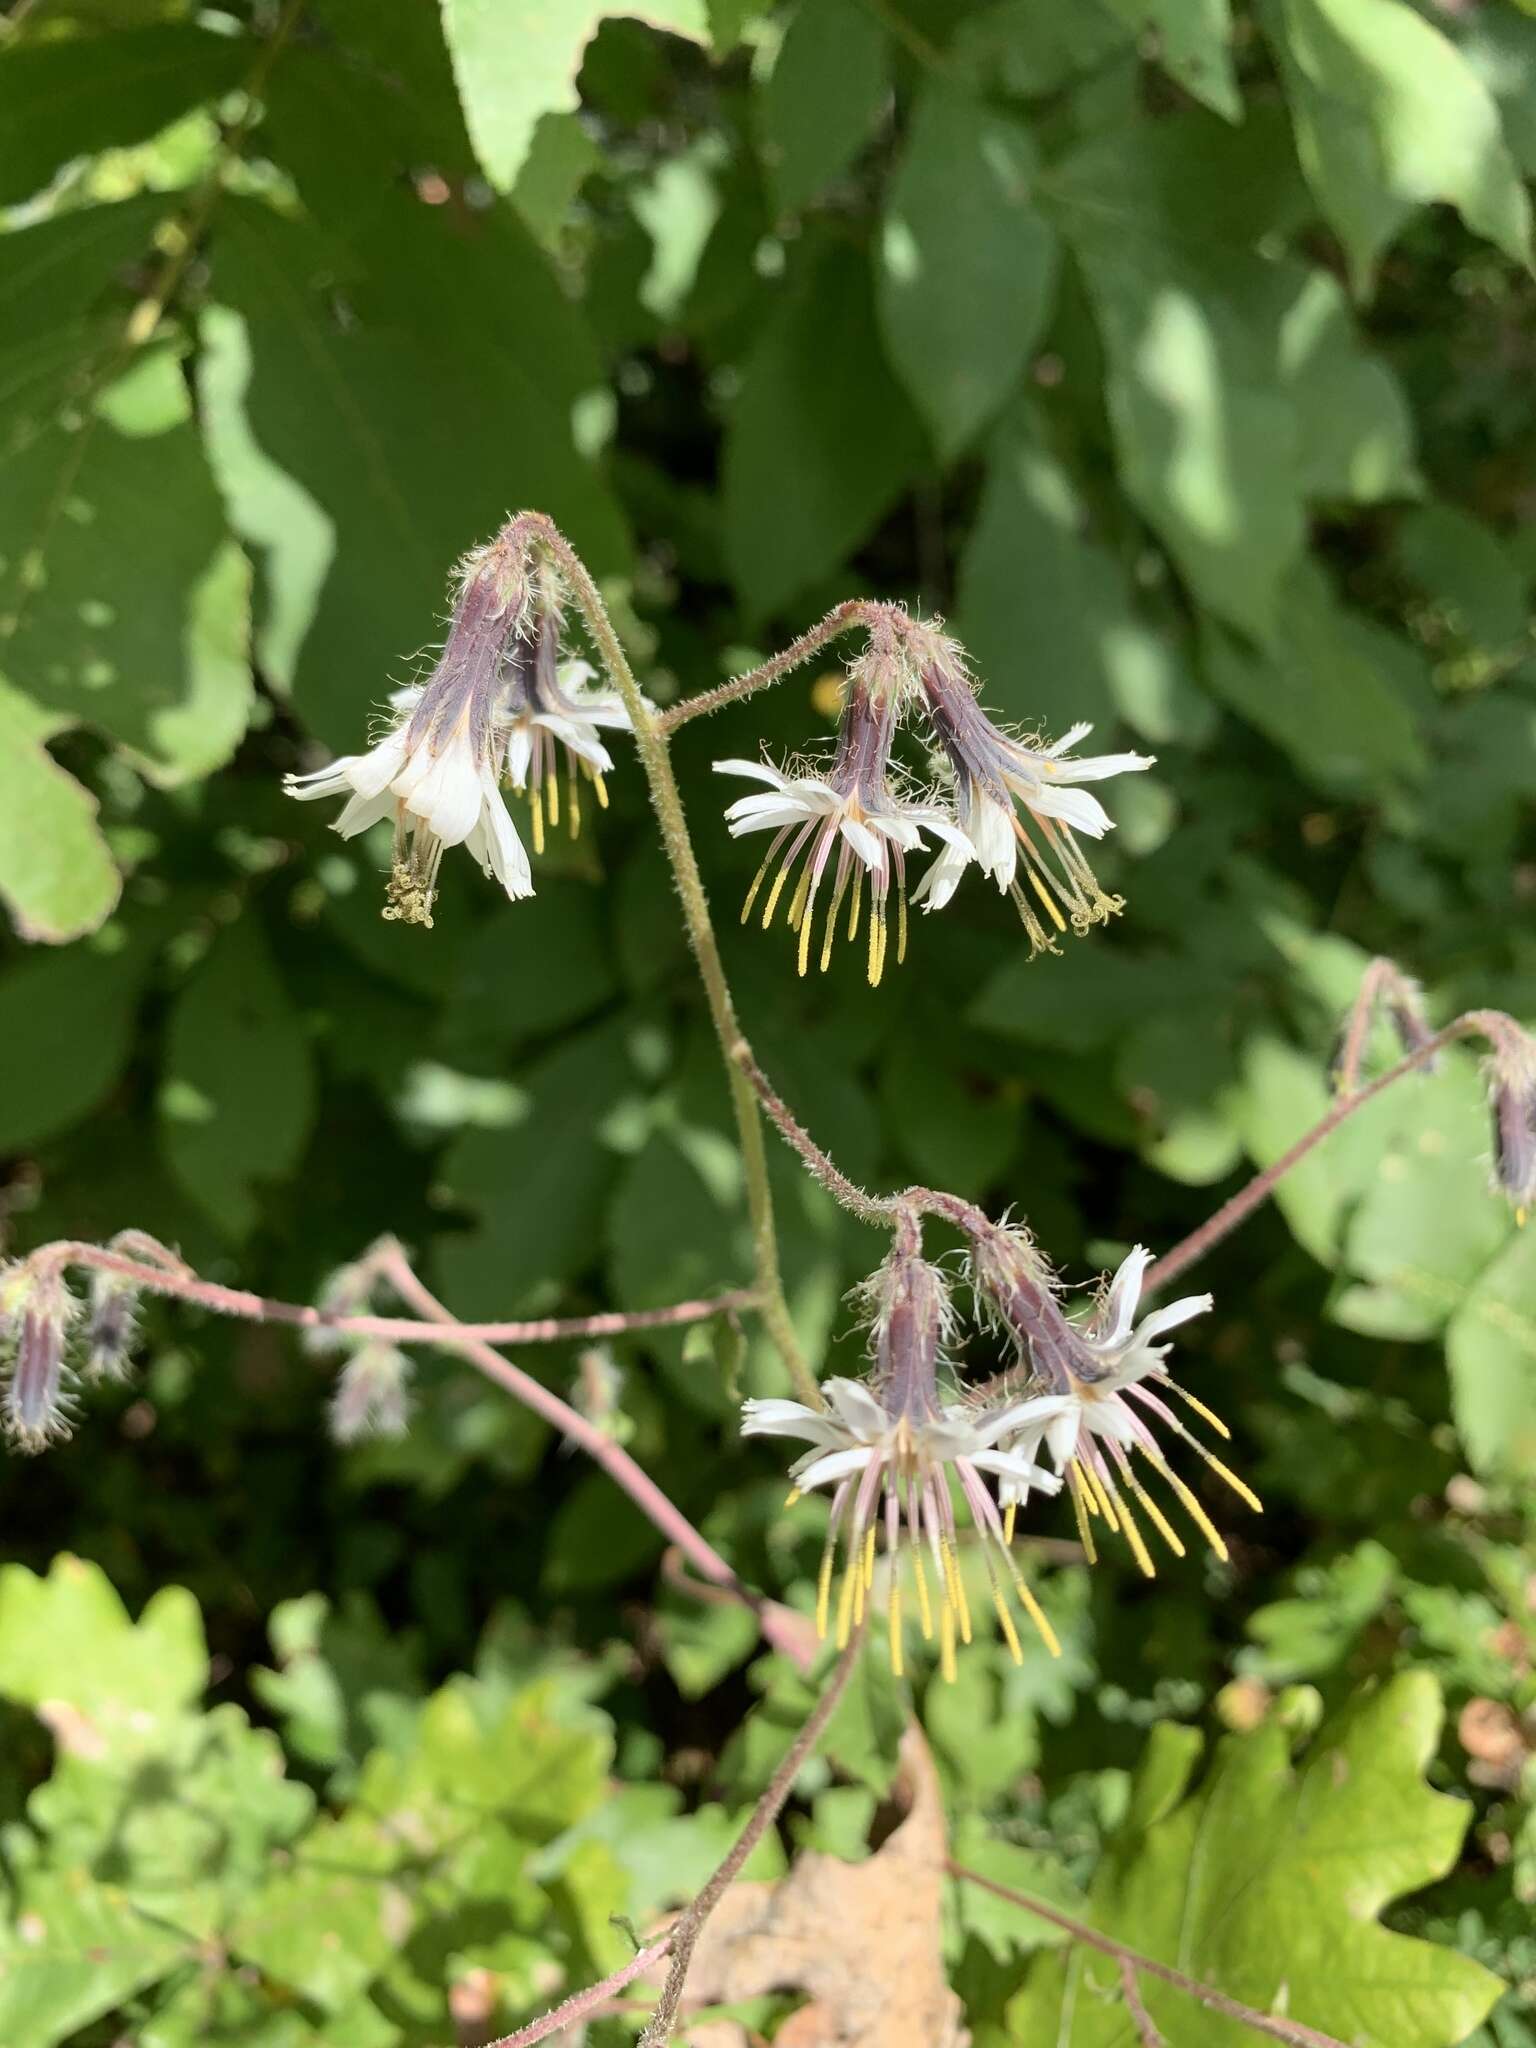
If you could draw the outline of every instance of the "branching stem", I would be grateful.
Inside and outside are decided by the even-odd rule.
[[[902,606],[877,600],[851,599],[836,606],[819,622],[761,665],[715,688],[687,699],[655,717],[657,731],[666,736],[697,717],[709,715],[775,684],[846,632],[859,627],[873,628],[877,623],[906,623],[908,616]]]

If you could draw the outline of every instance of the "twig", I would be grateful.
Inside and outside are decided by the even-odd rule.
[[[705,1577],[751,1609],[766,1640],[804,1671],[813,1659],[800,1618],[745,1586],[719,1553],[624,1449],[550,1390],[480,1340],[468,1336],[414,1272],[401,1247],[387,1239],[380,1248],[379,1271],[396,1293],[441,1327],[441,1342],[460,1353],[477,1369],[554,1425],[598,1463],[667,1538]]]
[[[1468,1011],[1431,1036],[1372,1083],[1343,1098],[1289,1148],[1148,1270],[1143,1285],[1144,1295],[1159,1290],[1203,1257],[1261,1206],[1281,1180],[1324,1139],[1359,1110],[1409,1074],[1428,1065],[1442,1048],[1466,1036],[1484,1036],[1496,1045],[1518,1026],[1498,1011]]]
[[[707,1919],[785,1803],[797,1777],[832,1716],[862,1652],[864,1627],[861,1619],[837,1661],[827,1685],[779,1767],[737,1842],[670,1932],[671,1962],[661,1998],[636,2048],[664,2048],[675,2021],[693,1951]]]
[[[947,1858],[946,1869],[956,1879],[973,1884],[1063,1930],[1073,1939],[1102,1953],[1134,1971],[1159,1978],[1218,2013],[1293,2048],[1347,2048],[1337,2038],[1290,2019],[1263,2014],[1233,1998],[1119,1942],[1031,1894],[1013,1889]]]
[[[449,1343],[440,1319],[429,1321],[373,1315],[338,1315],[317,1307],[291,1303],[201,1280],[189,1271],[159,1267],[83,1241],[61,1241],[42,1246],[30,1259],[102,1269],[121,1276],[144,1290],[180,1299],[222,1315],[393,1342]],[[651,1329],[681,1327],[756,1304],[754,1293],[737,1289],[713,1298],[684,1302],[651,1310],[601,1312],[585,1317],[532,1319],[453,1324],[453,1337],[471,1337],[494,1343],[540,1343],[623,1335]]]
[[[688,1908],[658,1940],[647,1945],[610,1976],[572,1996],[538,2020],[489,2044],[487,2048],[528,2048],[567,2027],[595,2015],[621,1989],[670,1952],[672,1961],[662,1994],[637,2048],[652,2048],[668,2040],[692,1955],[703,1925],[783,1807],[802,1768],[825,1729],[847,1685],[862,1648],[862,1623],[838,1659],[826,1686],[758,1802],[735,1844]]]
[[[757,667],[713,689],[684,700],[656,718],[656,729],[665,737],[694,718],[707,716],[778,682],[842,634],[861,625],[872,625],[879,618],[907,617],[901,606],[868,599],[852,599],[835,606],[823,620]]]
[[[1149,2014],[1142,1999],[1135,1966],[1127,1955],[1120,1958],[1120,1972],[1123,1995],[1142,2048],[1167,2048],[1164,2038]]]

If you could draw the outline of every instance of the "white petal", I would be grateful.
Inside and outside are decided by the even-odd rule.
[[[1044,784],[1019,788],[1021,800],[1035,814],[1057,819],[1086,836],[1100,838],[1113,827],[1113,821],[1098,800],[1085,791]]]
[[[390,791],[386,790],[375,797],[354,793],[332,825],[332,829],[345,838],[356,836],[395,811],[397,801]]]
[[[782,789],[788,787],[790,780],[781,771],[764,761],[756,761],[736,758],[715,761],[712,765],[714,772],[734,775],[763,782],[773,787]]]
[[[1130,1337],[1146,1271],[1153,1257],[1146,1247],[1137,1244],[1120,1264],[1113,1278],[1098,1323],[1083,1334],[1094,1349],[1105,1352],[1119,1349]]]
[[[1048,1452],[1059,1471],[1063,1470],[1075,1454],[1083,1422],[1083,1402],[1073,1399],[1069,1408],[1046,1425],[1045,1438]]]
[[[1037,1436],[1046,1422],[1061,1414],[1074,1405],[1073,1397],[1068,1395],[1049,1395],[1034,1397],[1005,1407],[991,1414],[985,1414],[979,1419],[978,1434],[984,1446],[995,1443],[1003,1436],[1034,1428]]]
[[[284,794],[305,801],[355,793],[350,773],[361,757],[341,757],[326,767],[301,774],[287,774],[283,780]]]
[[[948,841],[920,879],[912,895],[913,905],[919,905],[927,912],[943,908],[951,899],[965,870],[975,857],[974,850],[967,840],[963,846]]]
[[[1017,841],[1013,826],[1012,812],[981,791],[973,789],[965,826],[975,850],[978,862],[1002,891],[1006,891],[1014,877],[1017,855]]]
[[[1092,722],[1083,721],[1073,724],[1062,737],[1042,750],[1043,756],[1047,758],[1055,758],[1067,752],[1090,734],[1093,729]]]
[[[534,892],[530,862],[491,771],[487,766],[481,773],[481,815],[467,842],[471,854],[479,860],[484,871],[498,881],[509,899],[515,901],[531,896]]]
[[[857,1448],[831,1451],[806,1465],[795,1467],[793,1476],[798,1487],[805,1492],[865,1468],[879,1452],[868,1447],[861,1446]]]
[[[532,721],[549,732],[578,757],[588,762],[602,774],[612,770],[612,758],[585,721],[554,714],[539,713]]]
[[[1084,1405],[1083,1418],[1089,1433],[1126,1446],[1135,1442],[1136,1423],[1129,1409],[1116,1397],[1112,1395]]]
[[[390,733],[364,756],[350,758],[348,770],[349,779],[358,794],[369,797],[375,796],[391,785],[400,772],[407,758],[405,730],[403,724]]]
[[[839,826],[844,838],[855,854],[871,872],[880,873],[885,871],[887,857],[880,837],[865,824],[850,817],[844,817]]]
[[[851,1431],[863,1442],[883,1436],[892,1427],[891,1418],[883,1406],[862,1382],[844,1378],[833,1378],[825,1382],[823,1390],[833,1409]]]
[[[408,810],[423,820],[446,847],[463,842],[480,818],[482,799],[479,766],[471,746],[457,741],[448,745],[425,775],[416,780],[406,799]],[[401,787],[402,777],[394,784],[397,794],[407,794]]]
[[[826,1444],[842,1440],[847,1434],[824,1414],[804,1404],[786,1399],[748,1399],[742,1406],[742,1435],[789,1435],[817,1444]]]
[[[971,1461],[978,1469],[1008,1480],[1021,1487],[1034,1488],[1051,1495],[1061,1491],[1062,1480],[1047,1469],[1031,1462],[1021,1454],[986,1449],[976,1454]]]
[[[1159,1335],[1178,1326],[1199,1315],[1209,1312],[1213,1305],[1213,1296],[1208,1293],[1182,1298],[1150,1313],[1143,1321],[1137,1332],[1137,1345],[1148,1344]]]
[[[522,716],[512,726],[508,735],[505,771],[508,781],[515,790],[523,790],[527,784],[532,755],[532,733],[530,720]]]
[[[1054,761],[1051,773],[1052,779],[1076,782],[1093,781],[1109,778],[1123,773],[1145,771],[1155,764],[1155,757],[1144,757],[1134,752]]]

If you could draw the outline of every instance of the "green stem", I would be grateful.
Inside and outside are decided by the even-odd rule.
[[[665,735],[640,689],[597,586],[568,541],[545,515],[525,511],[512,520],[508,536],[524,533],[547,549],[571,589],[608,674],[625,702],[668,860],[683,908],[684,921],[726,1071],[740,1149],[753,1235],[755,1277],[760,1314],[802,1400],[818,1408],[823,1405],[817,1382],[798,1341],[783,1288],[762,1124],[752,1085],[737,1062],[734,1049],[744,1041],[721,958]]]

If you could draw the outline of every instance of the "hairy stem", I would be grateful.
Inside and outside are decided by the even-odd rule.
[[[740,1837],[670,1933],[670,1968],[660,2001],[641,2035],[636,2048],[665,2048],[673,2029],[693,1952],[707,1919],[785,1803],[802,1768],[819,1741],[847,1685],[863,1648],[864,1624],[862,1618],[839,1657],[823,1693],[775,1773]]]
[[[31,1262],[99,1269],[120,1276],[137,1288],[184,1301],[222,1315],[358,1338],[442,1346],[464,1336],[495,1343],[538,1343],[599,1338],[688,1325],[756,1305],[756,1295],[746,1290],[650,1310],[599,1313],[584,1317],[531,1319],[455,1324],[447,1335],[440,1318],[431,1321],[367,1314],[349,1315],[280,1300],[198,1279],[190,1270],[157,1265],[81,1241],[56,1241],[29,1255]]]
[[[775,684],[844,633],[860,626],[871,626],[880,620],[905,620],[907,615],[902,607],[881,601],[853,598],[834,607],[827,616],[761,665],[715,688],[681,702],[655,718],[656,731],[666,736],[697,717],[709,715]]]
[[[822,1406],[818,1385],[801,1348],[784,1294],[762,1129],[751,1087],[730,1056],[741,1036],[665,736],[658,718],[644,697],[595,583],[569,542],[545,515],[525,511],[512,520],[507,534],[522,533],[547,551],[570,587],[607,672],[624,701],[682,907],[686,928],[727,1072],[752,1226],[758,1311],[803,1401]]]
[[[1072,1940],[1092,1948],[1139,1973],[1159,1978],[1214,2011],[1272,2039],[1288,2044],[1288,2048],[1346,2048],[1337,2038],[1292,2020],[1259,2012],[1237,2000],[1119,1942],[1031,1894],[1018,1891],[948,1859],[946,1866],[952,1878],[975,1885],[1065,1931]]]
[[[1209,1253],[1268,1199],[1277,1185],[1311,1151],[1351,1116],[1411,1073],[1427,1067],[1443,1047],[1468,1036],[1484,1036],[1496,1044],[1507,1034],[1519,1029],[1499,1012],[1469,1011],[1445,1026],[1367,1086],[1343,1097],[1272,1164],[1256,1175],[1206,1220],[1149,1268],[1142,1287],[1145,1294],[1161,1289]]]
[[[803,1618],[752,1591],[739,1580],[731,1567],[622,1446],[550,1390],[480,1340],[468,1336],[415,1273],[401,1247],[386,1239],[379,1249],[378,1272],[397,1294],[441,1327],[440,1341],[553,1425],[598,1463],[670,1542],[707,1579],[754,1612],[765,1640],[805,1670],[815,1655],[815,1642]]]

